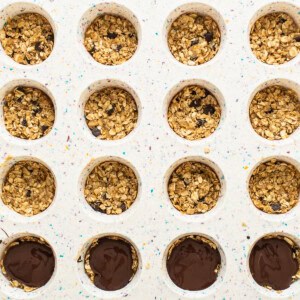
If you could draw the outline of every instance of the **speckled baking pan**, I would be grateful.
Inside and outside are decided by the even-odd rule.
[[[0,252],[1,258],[7,245],[17,238],[30,235],[44,238],[52,248],[55,256],[55,270],[49,282],[43,287],[31,292],[13,287],[0,271],[0,299],[108,299],[224,299],[300,299],[300,280],[281,293],[261,287],[253,280],[249,268],[249,254],[256,241],[267,234],[278,233],[288,236],[298,243],[300,237],[299,204],[285,214],[266,214],[253,205],[248,192],[248,184],[252,172],[258,164],[274,157],[291,163],[300,171],[300,136],[299,129],[284,140],[273,141],[262,138],[252,128],[248,113],[251,100],[257,91],[274,83],[293,89],[300,98],[300,55],[285,64],[275,66],[262,63],[252,53],[249,42],[249,33],[252,25],[260,16],[273,11],[287,11],[300,26],[300,0],[273,1],[207,0],[196,1],[178,0],[118,0],[114,1],[30,0],[17,1],[2,0],[0,4],[0,28],[10,17],[23,12],[36,12],[46,17],[52,26],[55,38],[53,51],[47,60],[37,65],[21,65],[12,60],[0,46],[0,127],[1,185],[10,166],[21,160],[33,160],[44,164],[53,174],[56,187],[53,203],[41,213],[30,217],[22,216],[0,202]],[[187,291],[176,286],[167,274],[166,261],[170,244],[180,237],[195,234],[208,238],[219,248],[221,263],[216,283],[201,291]],[[84,269],[84,256],[93,239],[108,235],[118,236],[127,240],[136,248],[139,261],[138,270],[130,283],[118,291],[103,291],[92,284]],[[176,135],[168,125],[167,112],[170,101],[182,88],[192,84],[200,84],[217,98],[222,111],[221,119],[215,132],[208,137],[197,141],[189,141]],[[91,134],[84,117],[84,106],[89,96],[98,89],[112,86],[124,88],[135,98],[138,113],[137,126],[125,138],[118,140],[102,140]],[[20,85],[35,87],[46,93],[54,104],[55,121],[49,134],[38,140],[24,140],[14,137],[5,129],[3,112],[4,98],[7,92]],[[211,16],[218,24],[221,35],[220,48],[216,56],[207,63],[196,66],[181,64],[173,57],[168,48],[167,35],[172,22],[184,12],[197,12]],[[109,215],[96,211],[84,200],[84,185],[89,172],[98,164],[113,159],[130,167],[138,180],[138,194],[133,204],[121,214]],[[180,213],[171,203],[168,196],[169,177],[175,168],[185,161],[202,162],[214,170],[220,181],[221,190],[217,204],[208,213],[189,215]],[[85,29],[102,12],[120,15],[131,21],[137,31],[138,45],[135,54],[125,63],[114,66],[103,65],[96,62],[86,50],[83,44]]]

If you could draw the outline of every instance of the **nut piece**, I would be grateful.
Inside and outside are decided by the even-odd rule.
[[[255,206],[263,212],[271,214],[281,214],[289,211],[298,203],[300,191],[300,173],[292,164],[275,159],[272,159],[261,164],[254,170],[249,182],[249,190],[250,196]]]
[[[94,210],[111,215],[117,215],[127,210],[133,203],[137,197],[138,189],[138,181],[132,169],[126,165],[115,161],[107,161],[96,166],[91,172],[87,178],[84,191],[85,198],[86,200]]]
[[[100,139],[107,140],[116,140],[121,139],[128,135],[136,126],[138,117],[138,112],[136,103],[132,95],[123,89],[114,87],[108,87],[92,94],[85,105],[84,111],[87,124],[94,136]]]
[[[300,51],[300,29],[292,18],[292,17],[285,13],[281,12],[268,14],[258,19],[251,28],[250,37],[250,45],[253,52],[256,57],[263,62],[272,65],[278,65],[289,61],[297,56]]]
[[[270,86],[258,92],[254,97],[250,105],[249,112],[251,124],[256,132],[263,137],[270,140],[279,140],[287,138],[290,135],[300,126],[300,100],[297,95],[293,90],[280,86]]]
[[[168,187],[168,191],[169,197],[174,207],[182,213],[190,215],[204,213],[208,212],[216,205],[220,195],[221,185],[219,178],[214,171],[208,166],[202,163],[190,161],[183,163],[173,171],[169,180]]]
[[[102,64],[109,65],[119,65],[130,59],[136,51],[138,43],[138,38],[136,30],[130,21],[120,16],[105,14],[95,19],[89,26],[85,32],[84,45],[87,50],[96,61]]]
[[[24,13],[16,16],[6,22],[3,28],[0,32],[0,40],[5,53],[18,63],[25,65],[33,65],[38,64],[47,59],[53,50],[54,42],[54,35],[52,27],[46,18],[36,13]]]
[[[175,133],[188,140],[197,140],[208,137],[215,131],[219,124],[221,116],[221,108],[216,98],[206,89],[200,86],[193,85],[183,88],[171,101],[168,110],[168,123]]]
[[[25,216],[32,216],[40,213],[47,209],[51,204],[55,194],[55,183],[54,178],[49,169],[42,164],[34,161],[19,161],[12,166],[5,177],[2,189],[2,199],[3,203],[18,213]]]
[[[212,59],[217,53],[220,47],[221,39],[220,31],[218,25],[210,16],[193,13],[188,13],[180,16],[172,23],[168,36],[168,45],[171,52],[176,59],[177,60],[182,63],[190,66],[194,66],[202,64]]]
[[[24,139],[33,140],[38,139],[48,134],[52,129],[55,118],[55,113],[53,104],[50,98],[42,91],[36,88],[19,86],[5,96],[4,101],[3,113],[4,117],[4,123],[7,130],[13,136]]]

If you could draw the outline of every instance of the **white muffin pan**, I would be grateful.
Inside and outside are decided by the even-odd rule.
[[[300,237],[299,204],[286,215],[266,215],[254,207],[248,194],[248,181],[254,168],[269,157],[278,157],[291,162],[300,170],[300,134],[298,130],[284,141],[267,141],[256,134],[249,121],[248,112],[251,97],[261,88],[275,81],[292,88],[300,95],[300,56],[282,66],[269,66],[258,61],[249,49],[249,27],[261,15],[274,10],[288,11],[300,25],[300,0],[273,1],[269,0],[244,1],[236,0],[147,0],[83,1],[65,0],[1,0],[0,5],[0,28],[9,17],[24,12],[37,12],[45,16],[52,24],[55,34],[55,47],[49,58],[40,65],[22,66],[10,59],[0,46],[0,136],[1,184],[9,166],[21,159],[33,159],[44,163],[54,174],[56,186],[54,203],[43,213],[30,218],[19,215],[0,202],[0,257],[8,243],[20,236],[30,234],[43,237],[52,247],[56,257],[56,267],[53,276],[46,286],[29,293],[11,287],[7,279],[0,272],[0,299],[119,299],[123,297],[127,299],[300,299],[300,280],[281,293],[268,290],[256,284],[249,272],[248,259],[251,248],[258,239],[267,234],[277,232],[293,237],[297,242]],[[188,234],[200,234],[215,241],[222,256],[222,267],[216,283],[204,291],[192,292],[181,290],[168,277],[165,264],[168,248],[173,240]],[[124,237],[135,245],[139,258],[139,269],[133,280],[123,289],[113,292],[102,291],[94,286],[85,274],[82,259],[92,239],[105,235],[116,235]],[[173,96],[183,87],[191,83],[199,83],[214,93],[222,108],[222,119],[216,132],[206,139],[193,142],[182,139],[171,130],[166,119],[167,106]],[[119,216],[109,216],[93,211],[83,198],[84,181],[88,173],[96,164],[106,160],[117,160],[130,166],[137,176],[139,183],[138,198],[129,210]],[[118,141],[102,141],[92,136],[84,120],[83,107],[89,95],[99,87],[119,86],[129,91],[135,98],[139,113],[138,126],[125,138]],[[2,108],[4,94],[19,83],[41,88],[53,101],[56,113],[54,128],[47,136],[35,141],[26,141],[10,136],[4,126]],[[194,216],[183,216],[169,202],[166,185],[172,170],[180,163],[188,160],[205,162],[215,170],[220,179],[222,187],[221,197],[216,207],[206,214]],[[182,13],[193,11],[210,15],[218,22],[222,35],[221,51],[209,62],[195,67],[190,67],[177,62],[168,49],[166,38],[170,23]],[[138,50],[129,61],[119,66],[106,66],[95,62],[82,45],[84,32],[88,25],[98,14],[103,12],[118,14],[128,18],[137,29],[139,40]]]

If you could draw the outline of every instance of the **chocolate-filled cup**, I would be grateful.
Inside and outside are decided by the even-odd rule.
[[[126,240],[122,238],[114,236],[107,236],[94,240],[86,253],[85,260],[85,270],[88,276],[97,288],[107,291],[115,291],[124,288],[134,277],[138,267],[138,258],[136,249]]]
[[[35,237],[29,236],[17,239],[8,245],[1,260],[1,268],[4,275],[8,278],[12,285],[12,286],[20,288],[28,292],[32,291],[46,285],[53,275],[55,267],[55,259],[53,251],[49,245],[43,239]]]
[[[275,235],[270,235],[263,238],[256,242],[250,253],[249,262],[249,266],[252,277],[258,284],[264,287],[279,291],[289,288],[292,283],[297,280],[296,274],[300,271],[300,250],[297,244],[291,239],[285,236]]]
[[[210,240],[204,237],[196,235],[190,235],[176,240],[170,248],[168,254],[166,265],[168,273],[172,281],[180,288],[186,290],[195,291],[204,290],[214,284],[217,279],[221,264],[221,255],[216,245]]]

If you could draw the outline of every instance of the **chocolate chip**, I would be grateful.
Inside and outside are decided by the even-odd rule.
[[[201,104],[201,99],[194,99],[189,105],[189,107],[196,108],[200,106]]]
[[[107,37],[110,39],[114,39],[119,35],[117,33],[113,32],[108,32]]]
[[[215,112],[215,108],[210,104],[206,104],[208,105],[205,105],[203,110],[204,114],[209,115],[213,115]]]
[[[27,190],[26,195],[26,197],[30,197],[31,195],[31,191],[29,190]]]
[[[192,62],[193,61],[196,61],[198,58],[198,56],[195,56],[191,57]]]
[[[270,114],[274,112],[275,111],[271,108],[265,112],[267,113],[265,114]]]
[[[35,50],[40,52],[43,51],[42,44],[41,42],[37,42],[35,45]]]
[[[122,45],[117,45],[116,51],[118,52],[122,49]]]
[[[279,21],[281,23],[285,23],[286,21],[286,19],[282,18],[280,18]]]
[[[101,133],[101,131],[96,127],[91,130],[93,135],[96,137],[98,137]]]
[[[125,204],[123,203],[122,202],[121,207],[122,212],[126,211],[127,209]]]
[[[195,39],[191,41],[191,46],[197,45],[199,43],[199,39]]]
[[[23,127],[24,125],[26,127],[28,124],[26,120],[27,119],[23,119],[21,123]]]
[[[102,193],[101,197],[103,198],[101,199],[107,200],[108,199],[106,193]]]
[[[43,125],[41,127],[43,134],[49,127],[50,126]]]
[[[208,32],[204,34],[204,37],[205,39],[208,43],[212,41],[214,36],[213,37],[213,33],[212,32]]]
[[[298,36],[297,36],[294,38],[296,42],[300,42],[300,35]]]
[[[104,210],[100,208],[100,205],[103,204],[99,201],[95,201],[97,202],[91,202],[90,205],[94,210],[102,213],[106,213],[105,212]]]
[[[52,34],[47,36],[47,41],[51,41],[54,42],[54,35]]]
[[[17,87],[17,90],[23,93],[25,93],[25,88],[23,87]]]
[[[197,91],[192,90],[191,94],[194,95],[198,94],[195,92]]]
[[[135,37],[135,34],[134,33],[130,33],[128,36],[131,38]]]
[[[116,106],[112,105],[112,108],[108,109],[106,112],[108,116],[110,116],[114,113],[115,109],[115,107]]]
[[[197,127],[199,128],[203,126],[206,122],[206,120],[204,119],[197,119]]]
[[[205,197],[201,197],[199,200],[199,202],[205,202]]]
[[[33,109],[33,111],[32,115],[35,116],[42,111],[42,108],[38,106],[38,107]]]
[[[281,204],[279,203],[273,203],[275,204],[271,204],[271,207],[273,211],[279,211],[281,207]]]

